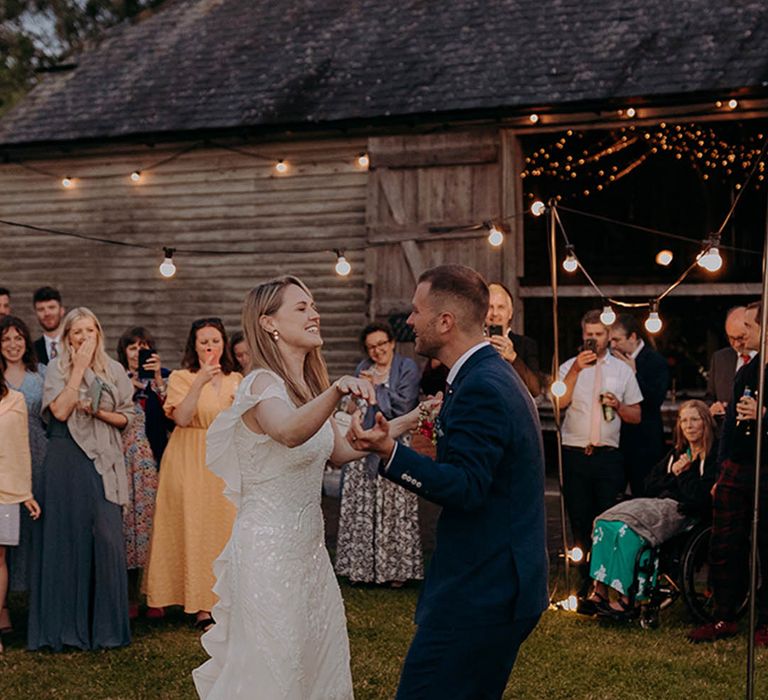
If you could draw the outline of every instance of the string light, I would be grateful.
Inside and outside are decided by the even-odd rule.
[[[288,170],[288,165],[284,160],[280,159],[274,166],[275,171],[280,174],[285,174]]]
[[[551,384],[550,391],[553,396],[560,398],[566,394],[567,388],[565,383],[562,380],[558,379]]]
[[[130,179],[134,182],[139,182],[141,179],[142,174],[140,170],[134,170],[130,175]]]
[[[697,257],[697,265],[710,272],[716,272],[722,268],[723,261],[718,249],[719,241],[719,236],[714,235],[705,241],[705,248]]]
[[[529,121],[533,124],[535,124],[539,122],[539,115],[535,113],[534,113],[529,116]]]
[[[600,319],[603,324],[607,326],[611,326],[616,320],[616,315],[613,309],[609,304],[604,304]]]
[[[70,188],[74,185],[72,178],[68,176],[64,176],[66,177],[62,178],[61,183],[62,187],[66,188]]]
[[[665,249],[658,252],[655,258],[655,262],[659,265],[665,267],[670,265],[674,257],[672,251]]]
[[[176,272],[176,267],[173,261],[173,254],[176,249],[169,247],[164,247],[164,259],[159,267],[159,271],[162,276],[166,278],[170,278],[174,276]]]
[[[344,256],[343,251],[337,249],[333,252],[335,252],[337,256],[337,260],[335,266],[335,270],[336,274],[340,276],[345,277],[349,275],[351,271],[351,266]]]
[[[727,105],[729,109],[734,110],[738,107],[738,102],[736,99],[732,99],[728,101]]]
[[[628,118],[633,118],[636,116],[636,112],[635,108],[631,107],[626,110],[626,114]]]
[[[573,273],[578,269],[579,265],[578,261],[573,250],[573,246],[569,244],[570,245],[566,245],[566,250],[567,254],[562,264],[563,268],[566,272]]]
[[[491,246],[497,247],[501,246],[504,240],[504,235],[502,231],[497,228],[495,224],[489,222],[485,224],[489,231],[488,237],[488,241]]]
[[[546,205],[541,200],[537,200],[533,202],[530,210],[533,216],[538,217],[545,213],[546,209]]]
[[[648,317],[645,322],[644,325],[647,331],[652,334],[658,333],[662,328],[663,324],[658,312],[658,300],[651,300],[649,304],[650,310]]]
[[[584,554],[583,550],[579,547],[575,546],[568,552],[568,556],[572,562],[577,563],[582,562],[584,558]]]
[[[370,161],[367,153],[363,152],[364,153],[359,154],[356,161],[358,166],[363,169],[368,169]]]

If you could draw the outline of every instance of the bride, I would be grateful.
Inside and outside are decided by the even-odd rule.
[[[220,414],[208,430],[208,467],[226,481],[225,494],[237,505],[238,513],[230,541],[214,565],[218,602],[212,611],[217,624],[202,636],[202,643],[211,658],[193,672],[197,693],[204,699],[259,698],[263,700],[348,700],[353,697],[347,633],[342,599],[325,546],[321,499],[322,477],[326,461],[340,465],[364,455],[349,448],[331,417],[341,396],[348,394],[374,404],[375,392],[368,380],[345,376],[330,385],[321,352],[320,318],[310,292],[297,277],[287,276],[254,287],[245,300],[242,321],[254,369],[240,385],[233,406]],[[417,410],[391,422],[393,435],[416,427]]]

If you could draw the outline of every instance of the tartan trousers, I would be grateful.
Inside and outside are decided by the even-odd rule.
[[[749,579],[749,545],[751,532],[754,495],[754,465],[741,465],[725,459],[717,483],[713,504],[713,516],[709,555],[710,577],[715,602],[714,613],[716,620],[734,621],[747,596]],[[764,464],[762,468],[760,490],[760,507],[758,528],[758,548],[760,571],[758,582],[760,586],[757,594],[758,624],[768,624],[768,509],[768,468]]]

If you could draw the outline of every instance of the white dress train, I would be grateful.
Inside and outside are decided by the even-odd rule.
[[[211,611],[217,623],[201,639],[211,658],[192,673],[199,696],[207,700],[245,698],[264,700],[351,700],[353,696],[346,622],[341,594],[325,547],[321,497],[323,468],[332,451],[334,435],[329,421],[304,444],[291,449],[264,435],[252,433],[241,420],[242,413],[266,398],[278,398],[292,405],[281,378],[270,372],[275,382],[257,397],[250,394],[253,379],[265,370],[255,370],[240,385],[232,407],[222,412],[208,430],[207,466],[226,481],[225,493],[239,508],[230,541],[213,566],[217,581],[213,590],[220,599]]]

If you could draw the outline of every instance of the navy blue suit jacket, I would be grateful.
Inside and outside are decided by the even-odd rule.
[[[518,375],[493,347],[483,347],[468,358],[448,390],[439,417],[436,462],[400,444],[388,467],[381,470],[386,477],[429,500],[444,506],[437,525],[437,542],[416,610],[416,624],[432,626],[474,627],[538,616],[548,606],[544,495],[544,459],[538,415],[531,398]]]

